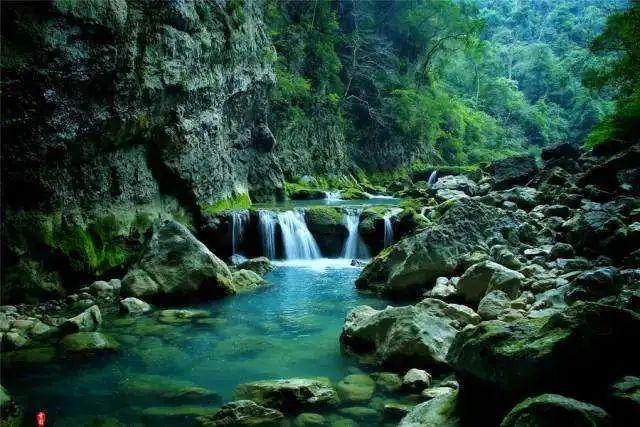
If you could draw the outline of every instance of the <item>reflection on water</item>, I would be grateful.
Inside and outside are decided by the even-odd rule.
[[[85,416],[97,414],[115,418],[129,425],[139,422],[146,426],[160,422],[164,425],[185,425],[181,415],[193,416],[202,413],[210,413],[223,402],[230,400],[237,384],[254,380],[293,377],[327,376],[335,382],[346,375],[356,362],[340,354],[339,336],[346,313],[356,305],[367,304],[381,308],[386,302],[358,294],[353,284],[361,269],[349,266],[349,260],[321,259],[312,260],[278,262],[274,271],[266,277],[272,285],[255,293],[236,296],[219,301],[181,308],[197,310],[187,316],[153,314],[135,319],[116,315],[107,316],[103,329],[119,341],[122,350],[117,355],[81,362],[66,363],[49,362],[36,371],[27,372],[16,366],[3,366],[3,384],[30,415],[41,409],[47,411],[48,425],[84,425],[80,420]],[[211,397],[212,389],[220,398]]]

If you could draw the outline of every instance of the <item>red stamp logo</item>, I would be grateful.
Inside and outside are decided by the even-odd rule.
[[[43,427],[45,426],[46,416],[45,412],[41,411],[36,414],[36,423],[37,427]]]

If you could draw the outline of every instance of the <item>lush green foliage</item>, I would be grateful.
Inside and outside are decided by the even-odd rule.
[[[637,141],[640,136],[640,4],[636,1],[628,11],[615,14],[609,17],[605,29],[591,44],[591,51],[600,54],[607,54],[613,52],[618,53],[602,67],[588,69],[584,76],[585,83],[593,88],[614,90],[617,94],[615,111],[599,124],[589,136],[585,144],[590,147],[606,142]]]
[[[305,123],[308,129],[320,115],[338,124],[347,142],[348,160],[370,171],[391,170],[408,166],[416,162],[435,164],[472,164],[523,151],[535,151],[547,144],[564,140],[583,140],[593,126],[612,111],[611,91],[593,92],[582,85],[581,76],[586,67],[602,67],[613,55],[596,58],[589,51],[589,42],[601,31],[607,15],[625,5],[624,0],[607,3],[597,0],[409,0],[405,1],[319,0],[307,2],[269,0],[265,7],[265,17],[271,37],[278,53],[276,68],[277,84],[271,96],[272,113],[271,122],[277,137],[285,130],[296,129],[290,123]]]

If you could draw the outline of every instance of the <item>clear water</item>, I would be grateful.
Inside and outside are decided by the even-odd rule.
[[[169,417],[155,418],[141,415],[145,409],[155,406],[168,406],[164,403],[123,393],[119,384],[123,379],[142,374],[160,375],[172,379],[188,380],[217,392],[221,398],[213,407],[232,399],[233,391],[239,383],[257,380],[293,377],[327,376],[336,382],[347,374],[349,369],[357,365],[356,361],[340,353],[339,337],[346,313],[355,306],[365,304],[380,308],[386,305],[385,301],[357,293],[353,283],[361,270],[342,259],[278,262],[276,269],[266,276],[271,285],[254,293],[244,294],[209,303],[186,307],[207,310],[212,316],[202,324],[192,320],[180,325],[161,324],[153,314],[135,319],[117,315],[106,318],[102,329],[120,341],[122,350],[118,354],[84,362],[60,362],[49,364],[38,372],[19,371],[18,376],[3,372],[3,384],[26,410],[26,414],[34,414],[38,409],[47,411],[47,425],[87,425],[78,420],[100,415],[116,418],[126,425],[187,425],[184,419]]]

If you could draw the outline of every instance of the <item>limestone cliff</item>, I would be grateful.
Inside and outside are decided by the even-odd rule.
[[[205,210],[249,200],[268,200],[282,196],[282,172],[272,151],[276,142],[266,122],[266,89],[274,83],[273,66],[275,50],[265,33],[260,3],[253,0],[174,0],[159,2],[140,0],[55,0],[47,2],[2,2],[2,105],[3,255],[6,265],[20,263],[19,282],[41,280],[40,270],[46,270],[99,275],[130,260],[141,239],[140,234],[155,218],[171,216],[197,222]]]

